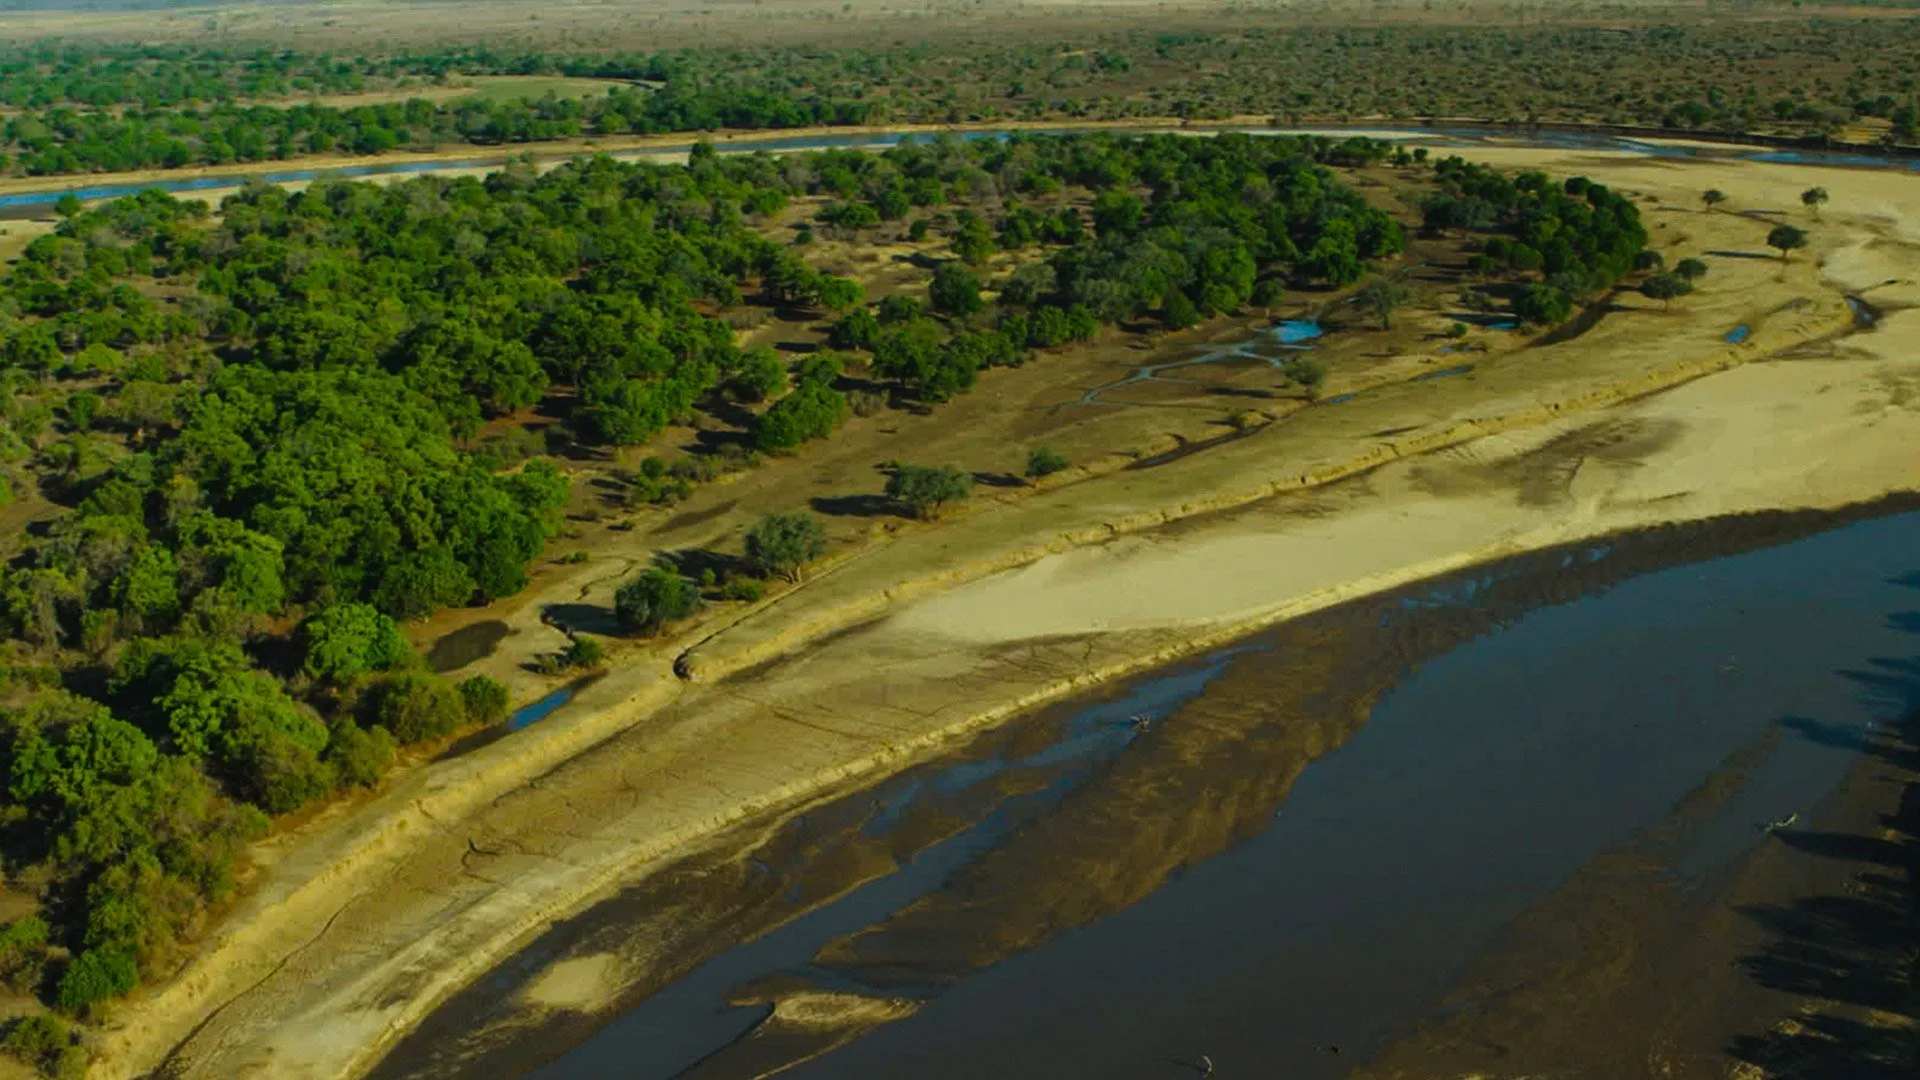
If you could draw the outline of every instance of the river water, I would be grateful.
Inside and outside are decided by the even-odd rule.
[[[778,1074],[800,1080],[1194,1076],[1205,1054],[1225,1077],[1334,1078],[1425,1019],[1517,918],[1602,856],[1654,828],[1673,833],[1662,876],[1711,882],[1774,840],[1763,824],[1792,813],[1817,820],[1876,733],[1919,705],[1920,513],[1883,508],[1846,518],[1780,514],[1669,528],[1525,556],[1329,610],[994,731],[963,750],[810,812],[739,850],[703,856],[565,922],[435,1013],[375,1075],[740,1080]],[[607,956],[631,983],[615,1007],[598,1013],[528,1007],[530,988],[552,961]]]
[[[1167,128],[1163,130],[1235,131],[1265,135],[1321,135],[1341,138],[1355,133],[1440,147],[1465,148],[1477,145],[1522,145],[1554,149],[1615,150],[1678,159],[1729,157],[1757,161],[1920,172],[1920,159],[1831,151],[1770,149],[1751,146],[1661,143],[1610,135],[1516,130],[1509,134],[1481,128],[1366,126],[1350,129],[1326,127]],[[40,191],[0,194],[0,218],[22,218],[47,212],[67,193],[85,200],[116,198],[155,188],[178,194],[231,189],[252,180],[280,183],[422,175],[503,166],[512,154],[538,150],[537,143],[498,152],[457,159],[406,160],[334,167],[289,168],[265,173],[234,172],[131,183],[102,183],[75,176],[73,184]],[[934,132],[829,135],[758,135],[728,138],[715,145],[721,153],[790,153],[829,149],[881,149],[905,143],[930,142],[940,136]],[[976,129],[959,133],[965,139],[1004,139],[1013,134],[1038,135],[1111,131],[1117,134],[1144,134],[1163,129],[1121,129],[1063,126],[1058,128],[1014,130]],[[608,153],[618,160],[642,160],[686,154],[695,143],[691,140]]]

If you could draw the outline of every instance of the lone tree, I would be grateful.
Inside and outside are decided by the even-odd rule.
[[[1412,290],[1402,283],[1386,279],[1376,279],[1358,292],[1355,297],[1356,302],[1379,318],[1383,330],[1391,330],[1391,318],[1394,311],[1408,303],[1412,297]]]
[[[1025,474],[1029,479],[1036,480],[1040,478],[1063,470],[1070,464],[1067,458],[1051,447],[1043,446],[1033,449],[1028,455]]]
[[[1709,211],[1714,210],[1720,204],[1727,200],[1727,195],[1719,189],[1707,189],[1702,196],[1703,201]]]
[[[1664,306],[1669,307],[1672,299],[1689,294],[1692,290],[1691,284],[1677,274],[1665,273],[1651,276],[1640,287],[1640,292],[1649,298],[1662,301]]]
[[[1806,246],[1807,238],[1805,232],[1795,226],[1783,224],[1774,228],[1769,234],[1766,240],[1767,245],[1780,251],[1782,260],[1786,261],[1791,251]]]
[[[1801,202],[1811,210],[1815,218],[1819,219],[1820,207],[1829,201],[1829,195],[1824,187],[1816,186],[1804,191],[1801,195]]]
[[[934,466],[902,465],[891,475],[885,490],[887,496],[905,505],[918,517],[924,519],[933,518],[945,505],[965,499],[971,493],[972,479],[968,472],[955,466]]]
[[[762,518],[745,536],[745,555],[759,572],[767,576],[779,576],[791,582],[799,582],[804,565],[821,557],[826,550],[826,539],[818,522],[810,513],[797,512],[772,514]]]
[[[1689,282],[1694,282],[1706,275],[1709,268],[1705,262],[1697,258],[1687,258],[1679,261],[1672,270],[1674,274]]]
[[[622,627],[645,634],[655,633],[667,622],[689,617],[700,609],[701,601],[698,584],[674,571],[656,567],[645,572],[621,585],[615,595],[615,615]]]

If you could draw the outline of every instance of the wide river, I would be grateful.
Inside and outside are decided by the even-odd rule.
[[[1678,526],[1513,559],[1329,610],[1001,728],[954,753],[662,874],[560,925],[436,1012],[375,1075],[736,1080],[779,1074],[797,1080],[1169,1077],[1202,1076],[1308,1079],[1338,1077],[1422,1024],[1461,1010],[1461,980],[1524,916],[1600,861],[1658,835],[1658,879],[1705,890],[1835,812],[1868,745],[1920,705],[1920,512],[1883,509],[1845,516],[1779,515]],[[551,1007],[553,962],[617,976],[621,991],[598,1011]]]
[[[1648,141],[1602,134],[1453,127],[1405,127],[1362,125],[1349,129],[1334,127],[1270,128],[1266,127],[1189,129],[1204,132],[1229,130],[1268,135],[1307,134],[1343,137],[1356,133],[1435,146],[1521,145],[1545,148],[1624,151],[1677,159],[1732,157],[1751,161],[1920,171],[1920,159],[1835,151],[1772,149],[1748,146]],[[535,143],[459,158],[412,159],[397,153],[391,162],[342,166],[290,167],[263,173],[214,173],[137,182],[91,180],[77,175],[71,183],[42,190],[0,195],[0,219],[30,217],[47,213],[67,193],[85,200],[117,198],[154,187],[181,195],[229,190],[255,179],[273,183],[300,183],[320,179],[393,178],[501,167],[511,155],[540,149]],[[903,143],[928,142],[940,137],[934,133],[854,133],[831,135],[747,135],[728,137],[714,144],[721,153],[791,153],[830,149],[882,149]],[[1109,129],[1064,127],[1020,130],[970,129],[958,133],[966,139],[1006,138],[1010,135],[1066,134],[1104,130],[1123,135],[1188,129]],[[621,160],[649,160],[685,155],[694,145],[691,139],[608,153]]]

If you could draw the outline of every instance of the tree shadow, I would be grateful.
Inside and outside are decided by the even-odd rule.
[[[1772,261],[1777,261],[1777,256],[1764,253],[1712,249],[1705,252],[1705,254],[1716,257]]]
[[[583,603],[570,602],[544,605],[541,610],[542,621],[569,635],[580,632],[601,636],[614,636],[623,632],[612,610],[606,606]]]
[[[1739,1035],[1728,1042],[1728,1054],[1768,1075],[1806,1080],[1887,1080],[1920,1076],[1920,1046],[1917,948],[1920,944],[1920,779],[1910,775],[1920,758],[1920,665],[1908,660],[1874,660],[1872,671],[1846,672],[1875,707],[1903,706],[1904,722],[1868,735],[1801,717],[1788,717],[1784,726],[1822,745],[1851,747],[1909,770],[1897,810],[1861,833],[1781,831],[1777,839],[1797,851],[1860,865],[1841,895],[1804,896],[1784,904],[1755,905],[1741,910],[1769,935],[1764,950],[1741,958],[1740,965],[1758,984],[1802,999],[1794,1015],[1759,1034]]]
[[[858,517],[909,516],[895,501],[883,495],[868,494],[818,497],[810,499],[810,505],[815,511],[825,515]]]
[[[1025,481],[1011,473],[1003,472],[986,472],[976,471],[971,474],[973,481],[981,486],[999,488],[1018,488],[1026,486]]]

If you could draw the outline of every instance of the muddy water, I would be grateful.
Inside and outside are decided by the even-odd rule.
[[[1851,521],[1785,515],[1668,529],[1521,558],[1325,612],[1107,693],[1022,720],[958,753],[686,862],[550,931],[517,958],[442,1007],[375,1075],[693,1078],[1179,1077],[1205,1053],[1225,1076],[1338,1077],[1425,1018],[1514,921],[1616,846],[1689,810],[1665,875],[1707,881],[1769,842],[1761,822],[1818,811],[1876,727],[1907,713],[1920,697],[1891,672],[1920,645],[1920,512]],[[559,961],[600,963],[595,995],[555,998],[552,966]]]

